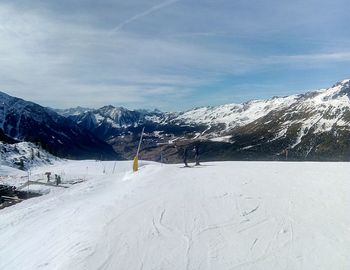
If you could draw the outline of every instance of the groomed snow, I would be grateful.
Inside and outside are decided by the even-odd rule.
[[[66,189],[53,189],[49,194],[23,202],[0,211],[0,269],[118,269],[122,270],[143,269],[253,269],[267,270],[284,269],[350,269],[350,180],[350,165],[346,163],[292,163],[236,162],[208,163],[196,168],[184,168],[180,165],[162,165],[155,163],[144,163],[139,172],[132,174],[130,170],[131,162],[118,162],[113,175],[114,162],[68,161],[32,170],[35,175],[48,171],[62,172],[71,177],[76,176],[83,177],[86,181]]]

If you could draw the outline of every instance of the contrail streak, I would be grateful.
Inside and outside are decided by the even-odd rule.
[[[122,22],[114,28],[111,30],[112,34],[117,32],[119,31],[127,25],[141,18],[148,16],[148,15],[161,9],[171,5],[181,0],[168,0],[154,6],[144,11],[129,18]]]

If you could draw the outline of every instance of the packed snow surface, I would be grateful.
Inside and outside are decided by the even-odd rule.
[[[350,180],[350,167],[348,163],[293,163],[235,162],[207,163],[198,167],[184,168],[180,165],[163,165],[155,163],[144,163],[137,173],[130,173],[131,162],[60,161],[50,166],[33,169],[34,175],[50,171],[64,172],[68,175],[78,176],[86,180],[67,189],[52,189],[49,194],[23,202],[0,211],[0,269],[129,269],[258,269],[262,270],[287,269],[350,269]]]

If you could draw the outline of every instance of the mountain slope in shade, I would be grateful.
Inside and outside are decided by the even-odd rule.
[[[64,117],[51,110],[34,103],[10,96],[4,93],[0,92],[0,128],[6,136],[19,141],[28,141],[38,143],[44,148],[50,152],[60,157],[77,158],[116,158],[117,156],[110,146],[96,137],[88,131],[83,129],[71,120]]]
[[[12,144],[16,142],[17,141],[5,135],[2,129],[0,129],[0,142],[9,143],[7,144]]]

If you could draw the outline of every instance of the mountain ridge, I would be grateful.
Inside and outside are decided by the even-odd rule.
[[[119,116],[118,121],[114,121],[112,116],[107,114],[105,109],[98,109],[88,112],[90,118],[89,122],[86,113],[76,116],[69,116],[72,120],[90,130],[100,138],[108,142],[122,152],[134,147],[134,142],[137,138],[142,126],[146,127],[146,144],[144,152],[145,156],[154,159],[159,155],[159,149],[152,154],[158,143],[171,145],[171,142],[176,142],[182,146],[200,141],[204,150],[213,153],[208,155],[208,159],[283,159],[286,152],[289,151],[289,158],[305,160],[341,160],[348,159],[349,147],[346,136],[350,130],[350,79],[337,82],[331,87],[283,97],[274,97],[264,100],[252,100],[239,104],[234,103],[215,106],[200,107],[182,112],[149,112],[141,113],[137,110],[120,109],[112,106],[108,106],[109,110],[117,110]],[[332,141],[340,141],[341,148],[334,152],[332,148],[337,149]],[[176,155],[175,161],[181,161],[180,153]],[[120,148],[123,143],[129,146]],[[336,157],[331,156],[336,152]],[[324,138],[320,141],[319,136]],[[119,121],[122,117],[123,122]]]
[[[152,160],[160,160],[160,156],[166,156],[165,162],[181,162],[184,148],[191,147],[195,144],[201,143],[201,155],[204,160],[280,160],[288,158],[290,160],[350,160],[350,141],[346,138],[350,137],[350,79],[337,82],[331,87],[299,94],[281,97],[274,97],[264,100],[252,100],[239,104],[234,103],[215,106],[200,107],[182,112],[162,112],[158,110],[130,110],[124,107],[116,107],[109,105],[96,109],[84,110],[79,114],[72,108],[72,114],[66,116],[67,121],[73,122],[83,130],[87,130],[100,140],[109,144],[127,160],[135,156],[136,146],[143,126],[146,131],[140,157]]]
[[[101,158],[101,155],[107,158],[118,157],[108,144],[100,140],[91,133],[79,126],[73,121],[58,114],[52,110],[43,107],[35,103],[11,96],[3,92],[0,92],[0,128],[2,133],[7,137],[15,141],[26,141],[39,144],[46,150],[59,157],[78,159],[83,158]]]

